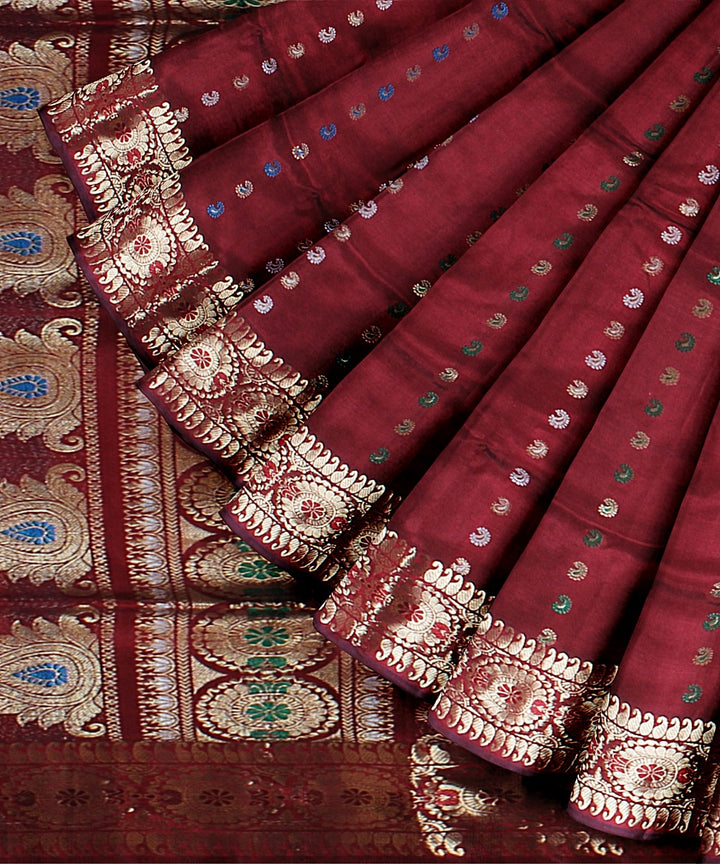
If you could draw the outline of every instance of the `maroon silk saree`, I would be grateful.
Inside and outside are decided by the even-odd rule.
[[[239,19],[51,103],[42,119],[92,221],[70,239],[78,264],[114,323],[148,370],[139,388],[182,439],[225,472],[236,488],[229,503],[207,497],[208,518],[223,519],[242,544],[307,584],[311,573],[330,594],[314,621],[321,634],[403,690],[438,697],[429,719],[439,736],[513,772],[576,775],[569,813],[585,825],[635,838],[675,835],[717,850],[717,805],[712,803],[717,695],[714,634],[720,625],[715,559],[718,369],[717,292],[720,281],[717,140],[720,1],[670,0],[607,2],[446,2],[290,2]],[[231,738],[240,704],[208,684],[197,696],[205,735]],[[276,664],[254,653],[252,690],[280,709],[273,722],[285,722],[292,689]],[[310,683],[299,723],[332,725],[319,677]],[[211,614],[206,625],[221,665],[233,638]],[[321,653],[332,646],[299,623],[287,635]],[[212,581],[225,565],[219,555],[202,560],[202,578]],[[658,638],[668,605],[678,614]]]

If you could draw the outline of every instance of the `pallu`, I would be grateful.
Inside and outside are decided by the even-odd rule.
[[[578,831],[663,843],[676,854],[720,858],[717,719],[719,710],[720,330],[717,323],[720,280],[720,0],[353,0],[290,0],[254,10],[86,84],[38,99],[21,86],[3,90],[0,107],[32,106],[86,216],[68,224],[69,244],[110,349],[104,386],[139,387],[124,408],[140,421],[102,434],[101,463],[137,451],[131,484],[115,466],[114,481],[140,530],[158,518],[143,490],[155,472],[181,479],[162,488],[181,535],[167,590],[158,553],[138,541],[132,567],[145,576],[109,578],[104,604],[148,640],[129,663],[123,655],[129,629],[111,637],[121,679],[116,740],[196,740],[220,744],[206,759],[220,765],[238,741],[256,743],[291,781],[289,742],[357,739],[402,744],[416,727],[410,801],[431,856],[457,856],[491,807],[492,794],[469,792],[476,771],[530,790],[557,789]],[[86,665],[99,664],[89,635],[100,614],[80,600],[60,615],[17,624],[2,644],[13,656],[12,681],[53,697],[74,682],[71,660],[29,659],[32,640],[83,647]],[[0,527],[5,542],[34,550],[13,578],[44,582],[42,552],[58,542],[57,521],[21,506],[23,496],[61,499],[70,520],[77,470],[54,468],[45,477],[0,488],[15,512]],[[3,710],[67,735],[106,734],[98,693],[86,692],[70,707],[5,701]],[[184,681],[193,694],[175,732],[167,657],[155,649],[165,638],[190,645]],[[46,387],[17,363],[0,392],[28,404]],[[0,254],[30,257],[41,235],[25,227],[2,235]],[[75,550],[59,583],[86,602],[83,553]],[[41,343],[62,354],[75,325],[50,323]],[[380,844],[363,852],[370,860],[412,859],[418,850]],[[68,451],[73,424],[66,419],[43,427],[45,438]],[[154,411],[167,425],[165,450],[153,449],[145,429]],[[342,802],[359,810],[375,800],[356,784]],[[470,855],[511,860],[514,851],[471,845]],[[192,608],[187,626],[173,631],[164,618]],[[218,809],[235,806],[232,793],[213,787]],[[113,550],[111,495],[101,518]],[[348,765],[330,743],[317,759]],[[655,853],[653,843],[632,845],[636,861]],[[7,431],[30,438],[36,427],[16,422]],[[39,348],[18,330],[14,351]],[[329,845],[320,854],[348,858],[347,849]],[[271,814],[280,793],[262,798]]]

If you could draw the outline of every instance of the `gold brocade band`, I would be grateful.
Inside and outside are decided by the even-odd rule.
[[[384,527],[399,499],[381,484],[346,465],[311,434],[306,426],[294,433],[281,439],[271,457],[244,477],[246,485],[222,511],[223,518],[238,535],[280,566],[306,571],[327,580],[350,567],[362,557],[368,544]]]
[[[551,772],[562,773],[571,770],[580,753],[592,720],[602,705],[617,670],[614,666],[601,666],[569,656],[522,633],[488,615],[472,640],[454,675],[438,699],[430,716],[431,723],[436,729],[484,758],[523,773]]]
[[[73,241],[75,254],[89,281],[135,350],[151,365],[186,342],[191,334],[216,321],[240,301],[253,286],[248,282],[236,282],[224,272],[211,252],[187,208],[179,175],[171,174],[129,204],[118,205],[111,214],[79,231]]]
[[[46,121],[51,137],[55,136],[69,172],[79,181],[79,190],[91,215],[106,213],[122,202],[134,197],[169,173],[186,167],[192,160],[178,124],[178,117],[161,97],[151,64],[146,60],[84,86],[49,105],[46,110]]]
[[[658,716],[640,711],[613,695],[596,720],[580,764],[577,778],[570,799],[571,809],[595,818],[600,828],[600,819],[614,829],[618,827],[645,833],[697,833],[697,817],[698,805],[707,795],[705,770],[716,727],[714,723],[686,718]]]
[[[142,381],[142,390],[183,437],[211,459],[218,460],[240,480],[258,461],[270,457],[282,436],[297,430],[321,399],[312,385],[280,357],[275,357],[241,315],[232,312],[209,331],[178,351]]]
[[[383,539],[369,548],[367,555],[344,576],[316,615],[317,626],[328,638],[345,643],[356,656],[374,668],[391,672],[393,682],[421,697],[438,692],[450,678],[467,637],[481,622],[487,609],[485,593],[463,578],[466,569],[461,559],[446,567],[439,561],[434,561],[389,530]]]

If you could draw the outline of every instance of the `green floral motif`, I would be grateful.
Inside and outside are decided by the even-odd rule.
[[[570,247],[574,242],[574,238],[572,234],[565,232],[561,236],[554,239],[553,244],[556,248],[561,249],[566,249]]]
[[[276,578],[282,575],[282,571],[276,566],[262,559],[257,559],[250,561],[245,561],[239,564],[236,571],[238,576],[244,579],[249,579],[261,581]]]
[[[620,483],[628,483],[634,478],[634,472],[631,466],[626,463],[622,463],[614,473],[614,479]]]
[[[664,411],[664,407],[662,403],[656,398],[651,398],[648,403],[645,407],[644,410],[647,415],[651,417],[656,417],[661,415]]]
[[[405,303],[400,300],[389,307],[387,311],[390,316],[394,318],[400,318],[404,316],[409,310],[409,306]]]
[[[258,645],[265,648],[269,648],[282,645],[289,641],[290,635],[284,627],[278,627],[268,624],[256,625],[248,628],[244,635],[245,640],[253,645]]]
[[[702,626],[707,631],[714,631],[720,627],[720,613],[714,612],[708,615]]]
[[[597,528],[588,530],[583,539],[585,545],[592,548],[600,546],[603,539],[602,533]]]
[[[468,356],[477,356],[483,348],[483,344],[479,340],[475,339],[468,344],[462,347],[462,353]]]
[[[603,191],[609,192],[616,191],[620,187],[621,183],[619,178],[615,175],[611,175],[608,179],[601,182],[600,186]]]
[[[418,399],[419,404],[423,407],[433,407],[439,401],[439,397],[437,393],[429,391]]]
[[[572,602],[569,596],[565,594],[560,594],[555,602],[552,603],[552,610],[559,614],[568,614],[572,607]]]
[[[696,344],[696,339],[690,332],[685,332],[681,334],[679,339],[675,341],[675,346],[678,351],[685,353],[692,351]]]
[[[516,288],[510,291],[509,294],[510,299],[516,302],[522,302],[528,297],[529,293],[529,289],[523,285]]]
[[[382,447],[370,454],[368,458],[372,463],[377,464],[381,464],[385,462],[390,456],[390,452],[386,447]]]
[[[656,141],[663,137],[666,131],[664,125],[657,123],[659,124],[655,124],[645,131],[645,137],[649,140]]]
[[[439,268],[444,272],[450,269],[457,261],[457,255],[449,254],[439,262]]]
[[[702,688],[700,685],[690,684],[681,699],[685,703],[695,703],[699,701],[702,696]]]
[[[257,703],[253,703],[247,707],[246,712],[248,717],[257,722],[272,722],[285,721],[290,717],[292,712],[287,704],[267,701]]]
[[[693,78],[696,83],[709,83],[712,79],[713,75],[713,71],[711,67],[705,66],[701,70],[693,75]]]
[[[715,265],[707,274],[707,279],[711,284],[716,285],[720,285],[720,267]]]

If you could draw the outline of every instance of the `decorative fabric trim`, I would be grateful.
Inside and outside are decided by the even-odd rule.
[[[616,666],[602,666],[570,656],[523,634],[501,621],[488,616],[480,626],[456,672],[434,706],[433,714],[451,733],[452,738],[466,742],[470,750],[486,749],[494,757],[513,762],[533,772],[568,772],[579,755],[593,717],[600,708],[617,670]]]
[[[487,612],[485,593],[463,578],[457,563],[446,568],[441,561],[432,561],[414,546],[399,538],[395,531],[388,531],[382,541],[371,547],[365,560],[352,568],[340,582],[317,614],[318,621],[343,640],[358,648],[364,654],[373,657],[393,672],[393,680],[403,678],[418,688],[432,692],[441,690],[452,674],[469,632],[473,632]]]
[[[134,201],[117,207],[112,214],[85,227],[76,236],[76,247],[90,281],[104,304],[119,318],[131,341],[144,346],[155,360],[184,343],[193,332],[216,321],[241,300],[251,286],[245,283],[238,283],[222,272],[189,212],[183,194],[179,175],[172,174]]]
[[[245,538],[253,538],[286,566],[318,574],[328,580],[363,556],[366,547],[388,521],[398,499],[381,484],[346,465],[304,427],[297,432],[280,440],[277,449],[269,460],[248,475],[245,486],[222,511],[227,523]]]
[[[231,314],[217,324],[212,331],[197,337],[191,344],[185,346],[144,379],[142,388],[160,407],[173,425],[205,452],[223,461],[240,478],[256,466],[258,457],[269,457],[281,437],[297,430],[320,401],[311,384],[281,358],[273,355],[241,315]]]
[[[720,859],[720,808],[717,801],[710,811],[702,830],[702,836],[700,849],[704,860],[711,860]]]
[[[79,177],[98,214],[107,213],[123,201],[135,196],[172,171],[178,171],[190,164],[192,159],[169,103],[162,100],[151,64],[146,60],[84,86],[49,105],[46,114],[77,168]]]
[[[613,695],[597,719],[581,762],[570,800],[575,808],[627,829],[684,833],[693,828],[693,814],[702,791],[702,777],[716,728],[712,722],[644,713]]]

